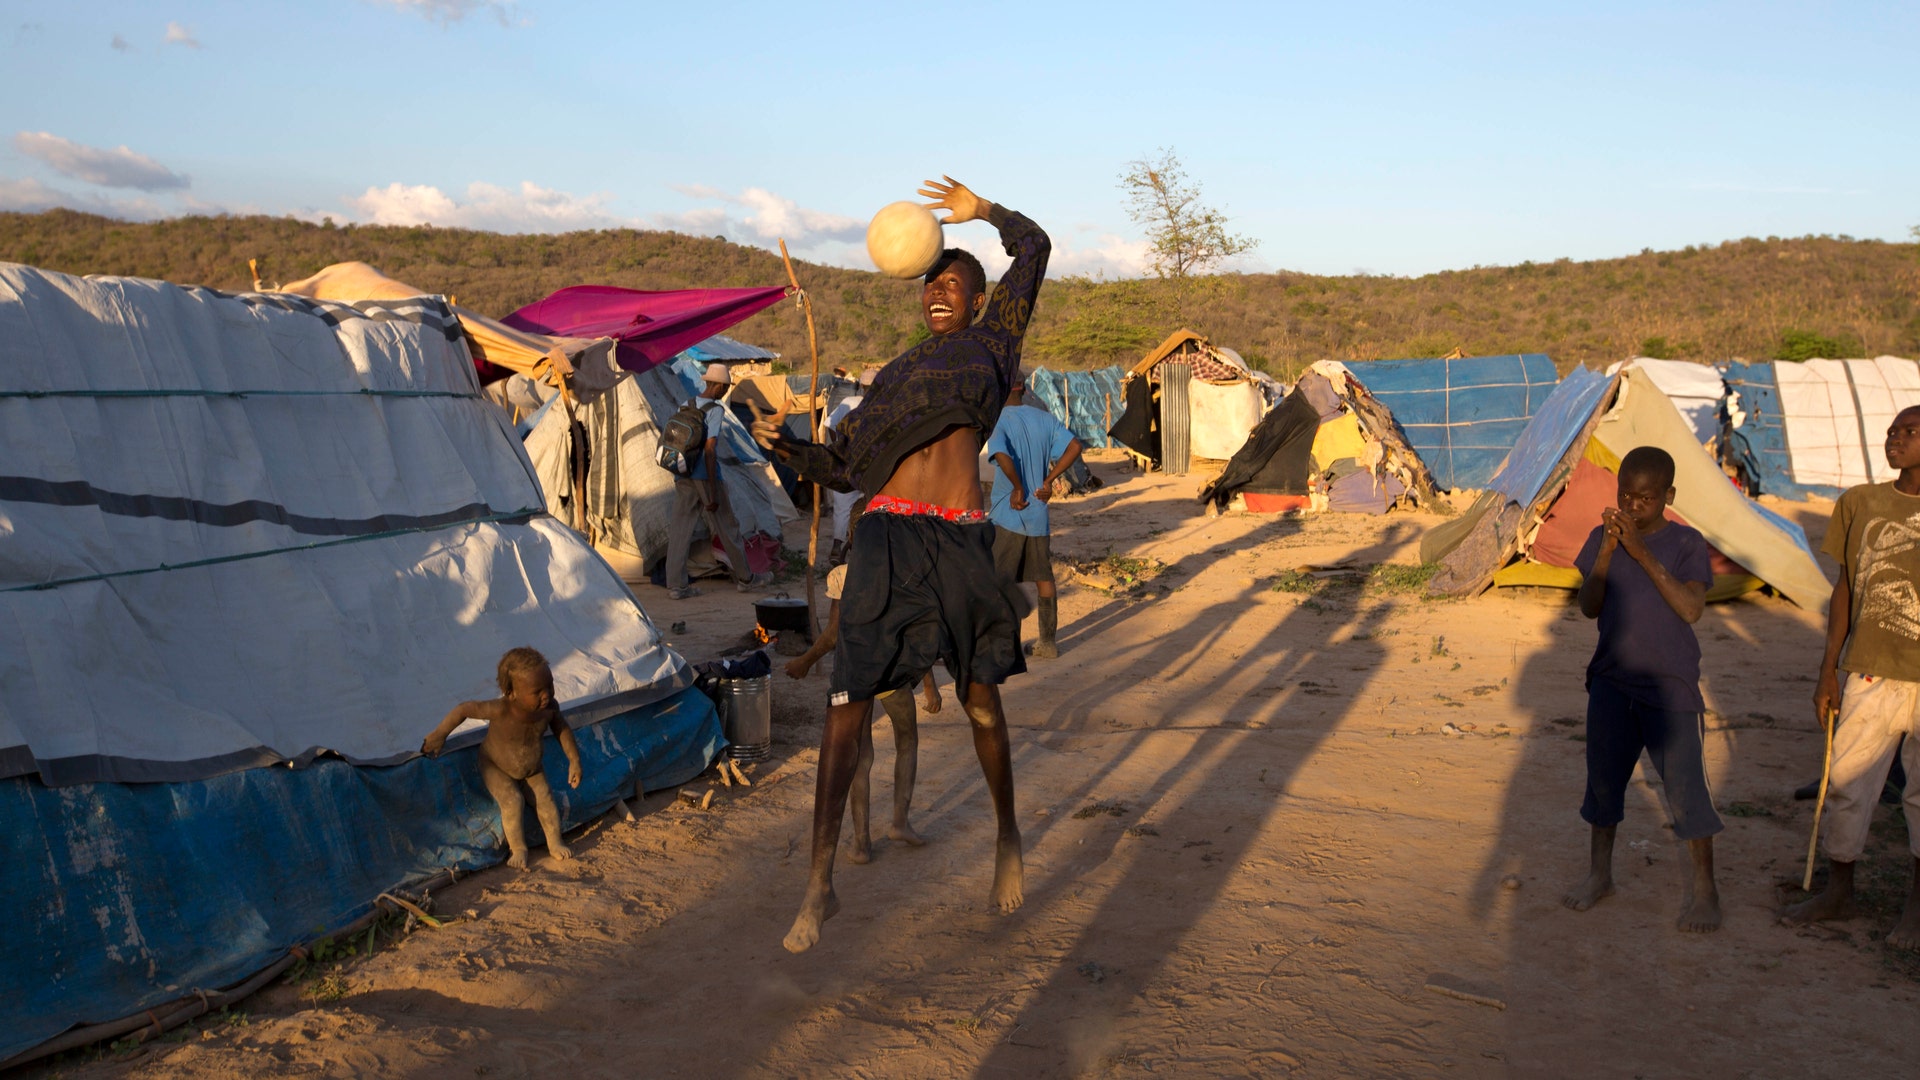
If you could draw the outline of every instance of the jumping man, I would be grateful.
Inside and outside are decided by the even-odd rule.
[[[993,430],[1008,393],[1019,382],[1019,353],[1051,248],[1046,234],[1027,218],[981,198],[949,178],[921,189],[949,225],[984,219],[995,225],[1012,263],[989,299],[980,262],[964,250],[947,249],[925,276],[921,312],[931,335],[880,370],[861,407],[847,416],[822,445],[788,440],[773,422],[755,423],[755,437],[805,478],[833,490],[875,493],[849,541],[847,582],[817,780],[809,880],[801,908],[783,944],[796,954],[816,944],[822,923],[838,909],[831,873],[844,808],[872,698],[889,691],[913,688],[938,660],[954,675],[999,824],[991,903],[1007,913],[1023,903],[1022,846],[1016,822],[1009,741],[997,685],[1026,670],[1018,639],[1024,597],[994,569],[993,528],[982,505],[977,462],[986,434]]]

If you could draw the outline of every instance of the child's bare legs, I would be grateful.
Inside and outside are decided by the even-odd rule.
[[[524,871],[527,867],[527,853],[522,821],[524,802],[518,783],[482,756],[481,765],[484,784],[500,809],[503,830],[510,852],[508,866]]]
[[[917,719],[914,697],[909,689],[883,696],[880,700],[892,723],[896,756],[894,768],[893,809],[892,821],[887,834],[890,839],[913,846],[921,846],[925,841],[909,826],[909,813],[917,772]],[[929,673],[925,684],[931,693],[937,696],[937,690],[932,689],[932,679]]]
[[[870,722],[871,700],[831,706],[827,713],[817,774],[809,878],[802,907],[782,945],[790,952],[800,953],[817,943],[822,923],[838,911],[839,905],[832,883],[833,862],[847,797],[858,756],[859,728]]]
[[[870,816],[870,774],[874,757],[871,712],[867,721],[860,726],[858,737],[858,754],[848,793],[848,802],[854,833],[848,856],[850,863],[865,864],[871,861]]]
[[[1571,910],[1586,911],[1600,900],[1614,893],[1615,887],[1611,872],[1612,854],[1618,826],[1592,828],[1590,847],[1590,874],[1585,880],[1568,891],[1562,901]]]
[[[550,855],[557,860],[566,860],[572,857],[572,850],[563,842],[558,812],[547,780],[543,773],[535,772],[524,781],[533,792],[536,812],[544,833]]]
[[[1720,928],[1722,917],[1713,870],[1712,838],[1687,841],[1692,864],[1682,912],[1675,925],[1682,931],[1703,933],[1716,931]]]
[[[1004,713],[996,685],[974,682],[968,685],[963,701],[970,719],[976,752],[994,805],[998,828],[994,880],[990,900],[1001,913],[1010,913],[1024,902],[1022,843],[1016,820],[1010,746]]]

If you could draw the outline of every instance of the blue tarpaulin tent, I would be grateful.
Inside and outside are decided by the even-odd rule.
[[[1441,488],[1485,488],[1528,423],[1559,382],[1552,360],[1543,353],[1451,359],[1411,359],[1350,362],[1347,369],[1391,412]]]
[[[1743,471],[1752,494],[1772,494],[1785,499],[1802,500],[1812,493],[1836,499],[1839,489],[1821,485],[1805,486],[1795,482],[1786,439],[1785,419],[1772,363],[1733,361],[1726,366],[1724,377],[1730,394],[1737,395],[1739,409],[1744,413],[1740,426],[1727,429],[1723,458]]]
[[[1041,404],[1074,433],[1086,448],[1106,448],[1114,445],[1107,431],[1126,409],[1121,387],[1124,373],[1117,365],[1090,371],[1058,372],[1042,368],[1032,372],[1027,385],[1037,404]]]

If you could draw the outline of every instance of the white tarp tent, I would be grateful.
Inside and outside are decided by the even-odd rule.
[[[1719,409],[1727,391],[1721,372],[1711,365],[1675,360],[1636,357],[1607,370],[1610,375],[1624,365],[1638,368],[1664,393],[1693,431],[1697,441],[1704,445],[1713,441],[1719,433]]]
[[[590,447],[586,484],[586,524],[594,542],[618,566],[625,562],[616,555],[639,559],[638,569],[650,568],[664,557],[674,498],[673,476],[657,463],[659,428],[700,386],[691,374],[699,365],[683,358],[619,380],[610,391],[579,409]],[[744,537],[762,534],[779,540],[785,524],[799,517],[767,459],[743,424],[726,408],[711,411],[724,482],[722,488]],[[557,407],[546,407],[525,440],[550,512],[566,520],[574,488],[566,414]],[[554,390],[516,375],[503,393],[511,400],[545,398],[550,401]]]
[[[1829,485],[1839,488],[1893,479],[1881,449],[1887,427],[1900,410],[1920,403],[1920,366],[1913,360],[1884,356],[1875,359],[1811,360],[1799,363],[1777,362],[1773,366],[1795,482],[1805,485]]]
[[[0,777],[38,771],[51,783],[185,780],[331,750],[356,763],[387,764],[416,754],[422,735],[455,702],[492,695],[493,664],[507,648],[530,643],[553,659],[557,697],[576,727],[683,689],[690,675],[610,569],[579,536],[548,517],[531,465],[502,413],[481,395],[458,323],[439,297],[346,304],[270,294],[233,295],[139,279],[74,277],[0,263],[0,678]]]

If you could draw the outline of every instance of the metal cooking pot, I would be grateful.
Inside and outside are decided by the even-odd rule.
[[[772,632],[805,632],[809,629],[808,606],[806,600],[787,597],[784,593],[775,596],[757,599],[754,603],[757,622],[762,629]]]

